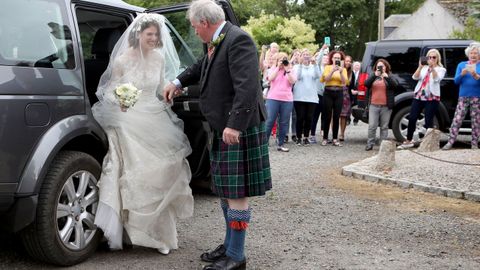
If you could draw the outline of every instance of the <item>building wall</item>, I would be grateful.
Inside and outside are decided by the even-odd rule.
[[[464,26],[456,20],[456,18],[452,15],[435,0],[427,0],[422,6],[389,35],[384,39],[444,39],[449,38],[453,30],[463,30]]]

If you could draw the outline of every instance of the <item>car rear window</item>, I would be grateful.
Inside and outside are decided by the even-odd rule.
[[[2,7],[0,13],[0,64],[5,65],[33,66],[40,67],[66,69],[73,69],[75,65],[72,43],[71,30],[68,25],[64,10],[65,2],[60,0],[2,0]]]

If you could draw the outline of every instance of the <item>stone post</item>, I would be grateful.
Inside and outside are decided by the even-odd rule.
[[[430,152],[440,150],[439,145],[441,134],[441,132],[437,129],[429,128],[426,133],[420,145],[417,150],[419,152]]]
[[[378,151],[377,158],[375,168],[375,170],[380,171],[390,171],[393,167],[395,163],[395,155],[396,145],[394,141],[388,140],[383,140],[380,146],[379,153]]]

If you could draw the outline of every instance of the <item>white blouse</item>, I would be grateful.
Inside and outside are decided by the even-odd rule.
[[[430,77],[426,90],[436,96],[440,96],[440,83],[443,78],[444,78],[446,71],[446,69],[442,67],[438,66],[434,68],[437,73],[437,77],[433,78],[432,74],[430,72]],[[418,82],[415,88],[414,93],[417,93],[420,89],[421,86],[424,79],[427,75],[429,68],[428,66],[423,66],[420,72],[420,73],[419,77],[412,76],[413,80],[418,80]]]

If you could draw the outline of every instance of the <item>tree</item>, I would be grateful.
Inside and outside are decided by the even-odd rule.
[[[480,33],[479,29],[478,22],[474,17],[467,18],[467,19],[465,27],[463,31],[454,30],[451,36],[452,38],[461,39],[470,39],[478,41],[480,41]]]
[[[282,51],[289,53],[295,48],[307,48],[313,52],[317,50],[318,46],[315,41],[315,30],[313,30],[311,25],[307,24],[298,16],[287,18],[270,14],[265,14],[263,11],[258,18],[250,18],[246,26],[243,27],[254,39],[258,46],[269,44],[272,42],[277,42],[280,46]]]
[[[171,5],[185,2],[186,1],[178,0],[123,0],[126,2],[130,4],[146,8],[153,8],[158,7]]]

